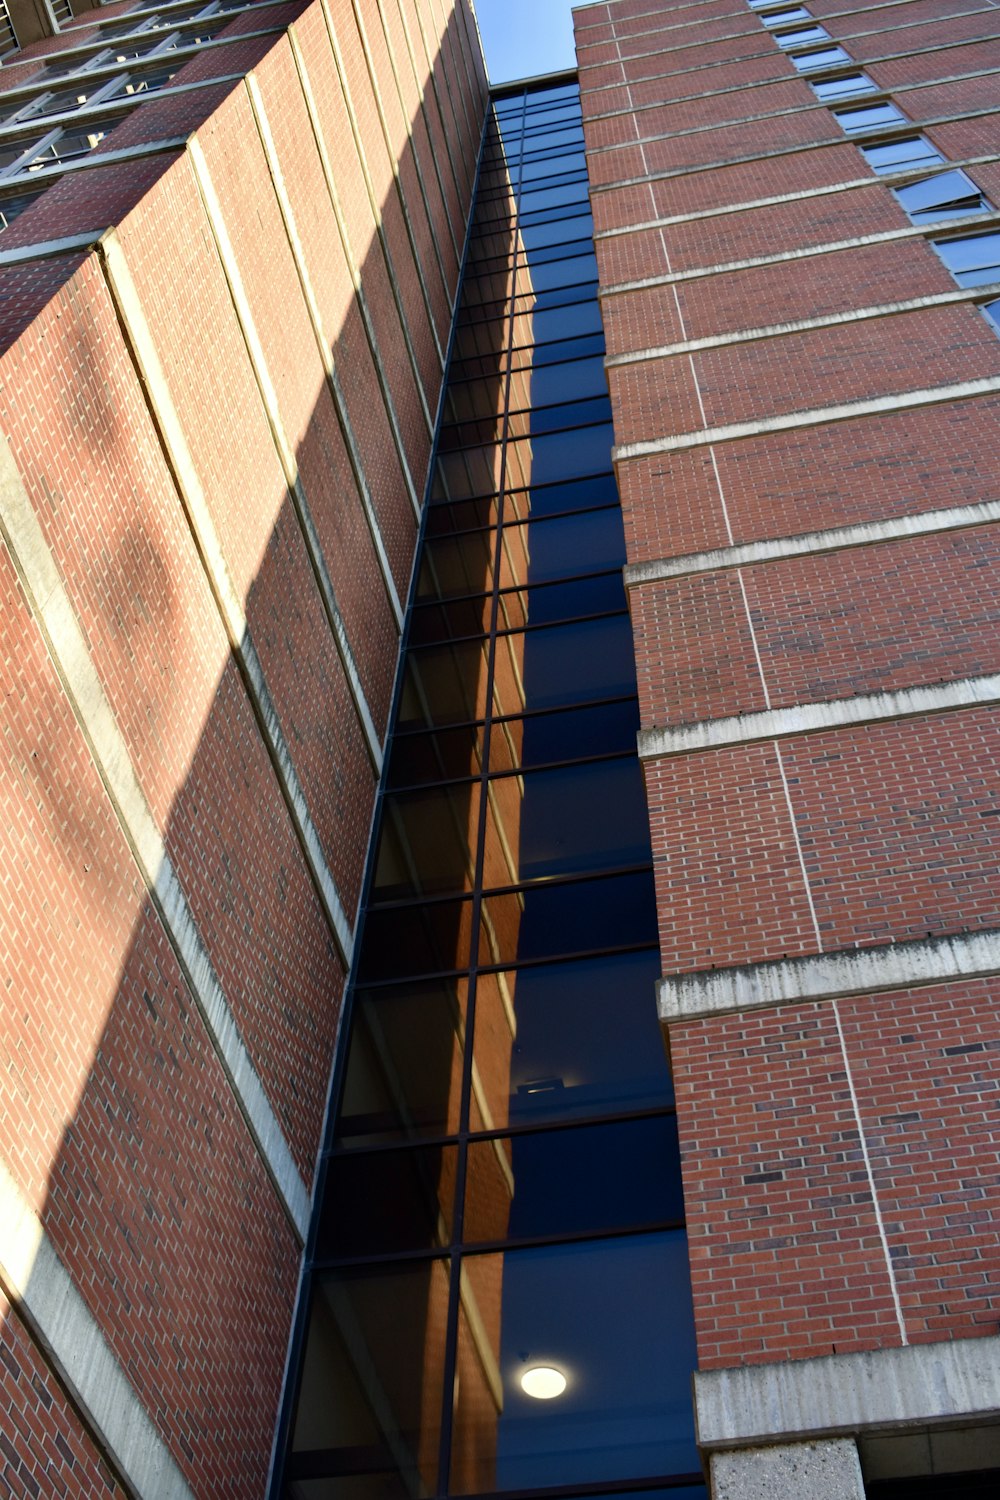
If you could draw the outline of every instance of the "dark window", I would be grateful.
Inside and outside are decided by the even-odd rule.
[[[763,24],[768,27],[773,27],[811,18],[811,13],[803,6],[796,5],[769,12],[762,16]]]

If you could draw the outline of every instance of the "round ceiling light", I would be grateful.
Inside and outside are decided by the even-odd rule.
[[[552,1367],[538,1366],[526,1370],[521,1377],[521,1387],[527,1395],[536,1399],[547,1400],[558,1397],[565,1391],[567,1384],[566,1377],[558,1370]]]

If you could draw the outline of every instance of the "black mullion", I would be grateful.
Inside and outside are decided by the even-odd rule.
[[[469,1242],[453,1239],[450,1246],[391,1251],[380,1254],[350,1257],[333,1257],[314,1263],[314,1271],[322,1273],[344,1270],[354,1270],[406,1262],[440,1261],[447,1258],[450,1249],[453,1265],[460,1265],[462,1258],[553,1246],[630,1238],[687,1230],[686,1217],[681,1217],[582,1231],[576,1230],[556,1232],[544,1235]]]
[[[677,1115],[676,1104],[663,1104],[616,1112],[577,1116],[537,1122],[521,1122],[487,1131],[471,1131],[467,1132],[469,1144],[483,1143],[516,1136],[569,1130],[581,1127],[602,1126]],[[357,1157],[382,1154],[410,1149],[432,1149],[456,1144],[458,1137],[454,1135],[437,1134],[425,1136],[394,1138],[354,1147],[335,1145],[323,1154],[329,1157]]]
[[[611,761],[635,759],[635,750],[617,750],[571,759],[541,762],[529,766],[519,765],[511,768],[488,773],[491,782],[518,777],[530,776],[536,773],[575,768],[590,764],[601,764]],[[417,793],[432,789],[437,790],[474,784],[480,780],[480,776],[471,774],[465,777],[455,777],[402,784],[387,789],[386,796],[393,797]]]
[[[554,621],[543,621],[464,636],[445,636],[436,641],[422,642],[410,648],[409,654],[438,650],[443,646],[450,646],[491,639],[495,635],[503,638],[584,623],[592,620],[611,619],[628,614],[628,610],[620,607],[578,616],[570,616]],[[588,575],[580,575],[564,582],[571,583],[596,578],[614,576],[613,572]],[[439,608],[447,603],[459,602],[450,600],[440,602]],[[579,703],[576,707],[587,707],[587,703]],[[562,584],[565,580],[556,580],[556,584]],[[544,587],[547,585],[533,585],[530,587]]]
[[[652,872],[653,863],[651,858],[635,864],[570,875],[540,877],[534,880],[520,881],[504,886],[484,888],[481,893],[492,897],[587,882],[607,878]],[[432,893],[418,898],[398,899],[394,901],[372,903],[372,909],[382,914],[394,910],[424,908],[470,898],[470,892]],[[511,964],[489,965],[475,965],[484,970],[504,970],[515,966]],[[488,772],[481,779],[485,784]],[[448,972],[467,972],[463,969]]]
[[[514,723],[526,718],[534,718],[566,712],[573,712],[583,708],[597,707],[636,701],[636,695],[632,693],[616,694],[606,698],[592,700],[582,703],[545,708],[527,709],[517,714],[497,715],[494,722],[499,723]],[[398,737],[402,739],[412,738],[422,735],[467,728],[481,728],[484,722],[480,719],[472,719],[429,728],[399,730]]]
[[[488,806],[487,799],[496,643],[496,625],[499,609],[499,582],[503,527],[503,497],[505,484],[516,284],[516,272],[510,274],[511,297],[507,318],[503,412],[498,483],[497,521],[495,531],[493,594],[491,609],[492,632],[488,651],[482,753],[480,768],[480,793],[470,928],[469,977],[466,1001],[459,1121],[459,1135],[453,1207],[452,1236],[454,1244],[460,1243],[463,1230],[468,1151],[467,1136],[472,1083],[479,933],[483,896],[482,889]],[[440,1496],[448,1495],[460,1308],[462,1257],[453,1248],[449,1266],[449,1301],[446,1326],[437,1486]],[[517,231],[516,195],[512,227],[515,246]],[[522,102],[522,120],[527,96]]]

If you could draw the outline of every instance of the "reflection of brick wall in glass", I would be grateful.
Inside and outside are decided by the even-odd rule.
[[[348,1051],[310,1281],[310,1326],[284,1494],[296,1496],[295,1477],[341,1474],[372,1500],[414,1489],[433,1495],[655,1482],[702,1495],[686,1388],[693,1359],[678,1154],[669,1078],[648,990],[656,969],[653,890],[643,788],[635,753],[636,689],[622,578],[623,526],[610,464],[611,437],[578,92],[569,83],[498,99],[487,137],[415,588],[369,888]],[[315,1357],[332,1306],[344,1327],[386,1277],[403,1277],[415,1342],[340,1338],[336,1353]],[[365,1409],[356,1426],[322,1447],[316,1415],[346,1379]],[[565,1386],[557,1401],[533,1400],[521,1377],[548,1364]]]

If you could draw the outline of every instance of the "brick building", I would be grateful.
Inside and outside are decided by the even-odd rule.
[[[13,1495],[394,1500],[395,1496],[904,1497],[993,1493],[1000,1473],[996,1088],[998,615],[994,418],[1000,391],[996,5],[990,0],[602,1],[574,12],[579,72],[489,92],[469,0],[305,0],[52,7],[9,6],[14,50],[0,66],[0,524],[4,686],[0,1071],[0,1486]]]

